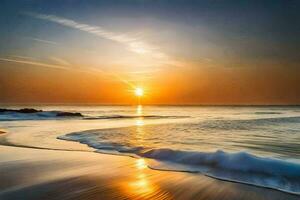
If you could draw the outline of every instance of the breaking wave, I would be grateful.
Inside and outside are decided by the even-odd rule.
[[[70,117],[75,118],[73,117],[79,118],[84,116],[80,113],[76,112],[53,111],[45,111],[28,108],[23,108],[25,109],[14,110],[16,109],[0,109],[0,121],[5,121],[24,120],[37,120],[50,119],[65,118]]]
[[[155,115],[109,115],[93,116],[85,115],[81,113],[77,112],[55,111],[48,111],[38,110],[30,108],[25,108],[17,110],[13,109],[0,109],[0,121],[5,121],[26,120],[43,120],[48,119],[46,120],[53,119],[74,119],[93,120],[114,119],[128,119],[141,118],[147,119],[178,118],[185,118],[189,116],[177,116]]]
[[[259,157],[246,152],[242,152],[230,153],[219,150],[215,152],[184,151],[165,148],[152,149],[141,146],[126,146],[126,145],[113,142],[100,142],[78,133],[71,133],[57,138],[60,139],[79,142],[87,145],[95,149],[100,153],[108,153],[125,155],[144,158],[155,159],[160,164],[149,165],[150,168],[160,170],[180,171],[191,172],[198,172],[214,178],[230,181],[254,185],[257,186],[270,188],[294,194],[300,195],[300,163],[265,157]]]

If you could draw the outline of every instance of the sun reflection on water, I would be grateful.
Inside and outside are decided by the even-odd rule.
[[[124,184],[124,190],[130,198],[134,198],[138,199],[142,198],[157,199],[166,199],[166,195],[157,196],[161,191],[159,187],[155,184],[151,178],[150,174],[151,170],[148,169],[147,161],[143,158],[139,158],[134,161],[134,173],[130,174],[127,180]],[[136,128],[134,136],[132,136],[136,138],[136,143],[132,145],[134,146],[140,146],[144,147],[145,143],[144,138],[146,133],[144,129],[143,107],[139,104],[136,108],[136,115],[140,117],[135,121]]]
[[[149,181],[147,176],[144,172],[144,171],[147,167],[147,163],[146,163],[145,159],[141,158],[135,161],[135,165],[137,170],[137,173],[134,178],[132,182],[129,183],[129,185],[132,190],[133,191],[139,194],[148,195],[154,192],[155,190],[155,188],[153,184]]]
[[[143,126],[144,124],[144,120],[142,119],[138,119],[137,121],[136,119],[135,125],[138,126]]]
[[[136,109],[136,115],[140,117],[135,121],[135,125],[138,126],[143,126],[144,124],[143,113],[143,109],[142,105],[138,105]]]
[[[143,114],[143,109],[142,105],[138,105],[136,109],[136,113],[139,117],[140,116]]]
[[[138,159],[136,162],[136,166],[138,170],[139,168],[139,170],[147,168],[147,166],[146,161],[142,158]]]

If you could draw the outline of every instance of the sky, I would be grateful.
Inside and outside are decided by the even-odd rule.
[[[135,88],[139,87],[144,89],[143,104],[190,104],[213,105],[300,104],[300,1],[294,0],[197,0],[63,0],[2,0],[0,4],[0,103],[88,103],[111,104],[136,104]]]

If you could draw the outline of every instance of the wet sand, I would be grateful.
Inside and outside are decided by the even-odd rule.
[[[255,200],[266,199],[274,200],[299,199],[299,196],[292,195],[274,190],[217,180],[198,174],[160,171],[149,169],[146,165],[148,161],[143,159],[138,159],[121,156],[108,155],[90,152],[76,152],[52,150],[32,149],[28,148],[4,146],[0,145],[0,200],[17,199],[120,199],[208,199],[224,199],[228,200],[241,199],[251,199]]]

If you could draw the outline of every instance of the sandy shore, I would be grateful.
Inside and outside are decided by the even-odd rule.
[[[278,199],[299,199],[299,196],[290,195],[282,192],[245,185],[217,180],[198,174],[159,171],[149,169],[146,165],[147,160],[141,159],[137,159],[121,156],[106,155],[92,152],[77,152],[35,149],[16,147],[0,146],[0,199],[4,200],[9,199],[119,199],[226,199],[230,200],[237,199],[252,199],[254,200],[267,199],[273,200]]]

